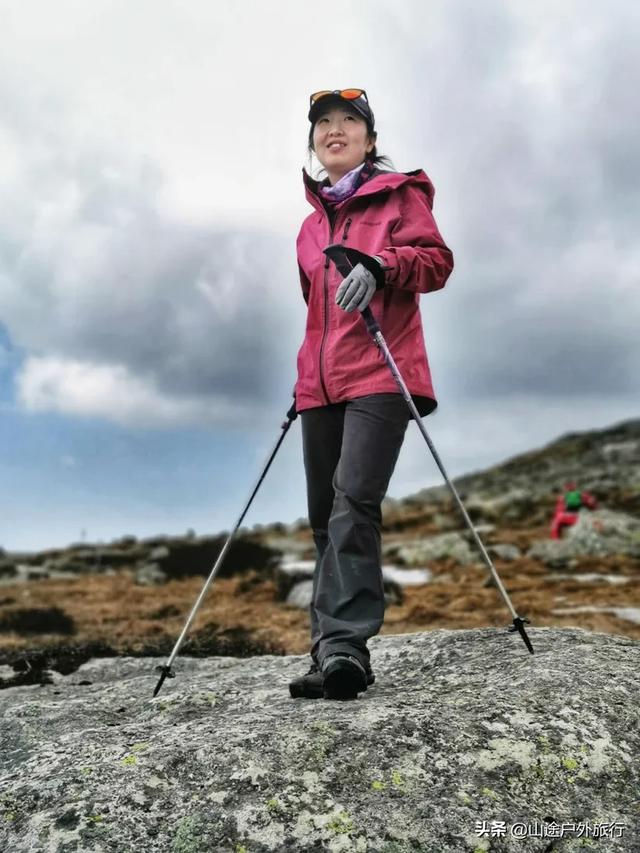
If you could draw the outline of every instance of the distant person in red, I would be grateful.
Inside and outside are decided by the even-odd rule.
[[[595,509],[597,505],[595,497],[588,492],[579,490],[576,483],[572,481],[565,484],[563,493],[558,498],[551,528],[551,538],[559,540],[562,536],[562,528],[571,526],[576,523],[581,509]]]

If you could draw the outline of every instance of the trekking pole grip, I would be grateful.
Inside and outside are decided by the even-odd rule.
[[[371,260],[368,256],[356,249],[339,244],[333,244],[324,249],[323,253],[333,261],[341,275],[348,276],[355,264],[366,258],[366,262]],[[373,314],[369,306],[366,306],[361,313],[363,319],[371,336],[375,339],[377,334],[381,332],[380,327]],[[378,263],[373,261],[374,265]]]

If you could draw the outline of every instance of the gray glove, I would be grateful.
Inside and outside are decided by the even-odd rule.
[[[361,313],[366,308],[377,288],[376,277],[359,262],[341,283],[336,293],[335,303],[347,312],[351,312],[357,308]],[[382,261],[374,255],[376,261],[382,265]]]

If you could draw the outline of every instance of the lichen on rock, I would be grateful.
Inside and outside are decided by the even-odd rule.
[[[504,837],[487,841],[475,832],[477,820],[513,822],[603,820],[625,824],[623,837],[606,839],[606,852],[638,851],[640,725],[639,642],[627,638],[570,629],[528,628],[536,654],[530,656],[517,635],[490,628],[374,637],[369,644],[377,681],[355,702],[290,699],[287,683],[308,665],[303,657],[269,655],[251,658],[179,658],[175,677],[152,699],[157,659],[129,658],[90,660],[71,676],[58,676],[55,684],[12,687],[0,692],[0,850],[13,853],[99,850],[108,853],[139,850],[196,853],[203,851],[375,853],[544,852],[550,839]],[[580,849],[565,838],[565,851]],[[79,673],[91,682],[79,687]]]

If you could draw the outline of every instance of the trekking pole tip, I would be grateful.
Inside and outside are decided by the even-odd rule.
[[[514,632],[517,630],[521,636],[528,650],[531,654],[535,654],[533,648],[524,626],[525,623],[530,623],[530,620],[526,617],[516,616],[513,620],[513,625],[508,628],[509,632]]]
[[[174,678],[175,674],[169,666],[164,666],[160,665],[155,668],[155,671],[161,673],[160,677],[157,683],[153,693],[154,699],[158,694],[164,681],[167,677]]]

